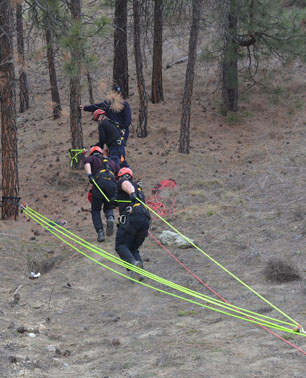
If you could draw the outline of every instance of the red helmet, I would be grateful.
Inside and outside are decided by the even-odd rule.
[[[95,121],[99,115],[104,115],[105,113],[105,111],[101,109],[97,109],[93,114],[93,118],[91,118]]]
[[[103,155],[103,151],[102,150],[99,146],[94,146],[90,148],[89,153],[91,155],[96,151]]]
[[[126,167],[122,167],[124,168],[121,168],[117,174],[118,177],[124,176],[126,174],[130,175],[132,179],[133,177],[133,173],[131,169]]]

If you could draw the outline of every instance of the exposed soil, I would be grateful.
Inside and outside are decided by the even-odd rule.
[[[0,222],[1,283],[0,290],[0,377],[154,378],[243,377],[305,377],[306,355],[256,325],[209,310],[129,281],[76,252],[33,221],[20,214],[17,222]],[[199,72],[196,80],[192,106],[191,133],[191,154],[185,155],[177,153],[180,124],[180,101],[182,94],[185,63],[164,71],[165,103],[149,106],[149,136],[143,140],[131,135],[127,148],[127,159],[137,178],[142,181],[145,194],[149,198],[154,185],[164,179],[175,178],[178,188],[166,192],[165,204],[170,207],[175,197],[175,213],[166,217],[167,221],[192,240],[209,255],[291,317],[305,326],[306,309],[305,260],[306,210],[305,93],[306,69],[301,66],[292,71],[273,72],[283,90],[280,94],[256,89],[242,99],[238,116],[225,118],[220,115],[212,93],[215,83],[209,72]],[[87,178],[84,171],[71,171],[67,151],[71,147],[70,138],[67,87],[64,79],[60,78],[64,112],[61,120],[53,122],[45,108],[49,98],[46,66],[42,64],[31,75],[33,95],[31,109],[18,118],[20,197],[34,210],[55,221],[65,219],[67,230],[115,255],[113,235],[102,244],[97,243],[87,199]],[[231,277],[195,248],[182,249],[169,248],[171,252],[201,279],[233,304],[268,316],[282,318],[280,314]],[[148,271],[204,294],[214,296],[148,236],[141,250]],[[265,273],[273,260],[287,263],[302,278],[287,282],[269,279]],[[88,113],[83,114],[84,143],[88,146],[97,141],[97,130]],[[274,332],[306,352],[306,337],[275,331]],[[154,217],[150,232],[157,237],[168,226]],[[129,100],[133,111],[134,127],[137,123],[138,102],[135,89]],[[124,273],[124,269],[92,253],[87,253],[107,266]],[[41,272],[40,277],[34,280],[29,279],[30,271]],[[146,278],[144,282],[165,289]],[[136,84],[131,76],[132,88]]]

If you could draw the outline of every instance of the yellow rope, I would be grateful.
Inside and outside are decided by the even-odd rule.
[[[144,202],[137,198],[137,200],[141,203],[148,209],[156,216],[159,218],[171,228],[178,234],[184,238],[187,242],[203,254],[223,270],[240,283],[261,299],[266,303],[276,310],[289,320],[295,324],[297,326],[299,323],[294,320],[278,308],[257,292],[244,282],[231,272],[214,259],[205,252],[188,238],[163,218],[156,212],[144,203]]]
[[[134,266],[91,244],[64,228],[53,223],[47,218],[36,212],[28,207],[25,207],[23,211],[32,219],[75,250],[102,266],[124,277],[128,278],[141,284],[167,294],[218,312],[241,319],[268,327],[291,333],[296,333],[295,331],[274,323],[270,320],[291,326],[294,326],[292,324],[276,319],[269,317],[225,303],[215,299],[196,292],[155,275]],[[117,264],[141,274],[155,281],[194,297],[233,312],[239,313],[241,316],[220,310],[214,308],[195,301],[163,290],[133,279],[99,262],[74,246],[69,242],[61,237],[56,232],[65,236],[74,242],[103,257]],[[250,319],[250,314],[255,315]]]
[[[277,311],[297,326],[300,324],[286,314],[284,312],[274,305],[260,294],[235,275],[214,259],[210,256],[204,251],[178,230],[152,209],[137,197],[137,199],[140,203],[171,228],[179,235],[183,237],[187,242],[203,254],[218,266],[224,271],[232,277],[258,297]],[[110,201],[98,185],[94,182],[96,186],[107,200]]]

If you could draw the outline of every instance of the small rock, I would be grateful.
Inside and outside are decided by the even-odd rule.
[[[163,245],[170,246],[175,246],[179,248],[189,248],[193,246],[185,239],[182,236],[170,231],[165,230],[159,235],[159,239]],[[193,243],[193,241],[192,239],[188,239],[191,240],[189,241]]]
[[[17,363],[17,357],[15,356],[9,356],[8,359],[10,363]]]
[[[47,351],[52,352],[56,352],[56,348],[57,349],[54,345],[49,345],[46,347]]]
[[[14,321],[11,321],[8,327],[8,329],[11,329],[15,328],[15,324]]]
[[[27,332],[27,331],[26,327],[22,326],[21,326],[17,328],[17,332],[19,333],[23,333]]]
[[[120,345],[120,340],[118,339],[113,339],[112,341],[112,345],[116,346]]]

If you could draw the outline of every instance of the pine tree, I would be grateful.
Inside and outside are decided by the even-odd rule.
[[[203,0],[192,0],[192,23],[190,33],[188,56],[188,60],[185,79],[184,96],[183,96],[181,124],[179,142],[179,152],[189,154],[190,132],[190,125],[191,103],[192,93],[193,91],[194,73],[196,58],[196,52],[198,41],[199,29],[202,6]]]
[[[14,69],[13,42],[12,8],[10,0],[1,0],[0,3],[0,92],[1,118],[1,137],[2,159],[2,219],[13,219],[17,220],[18,214],[18,197],[19,189],[18,166],[17,141],[16,106],[15,74]]]

